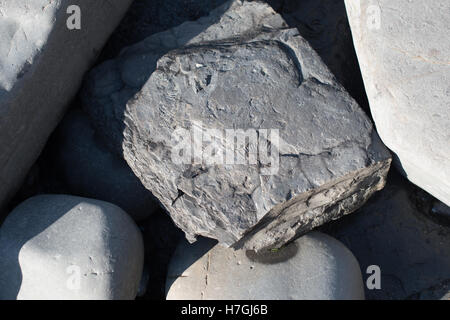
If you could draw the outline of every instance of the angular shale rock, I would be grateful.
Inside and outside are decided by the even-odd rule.
[[[115,1],[113,6],[111,1],[71,0],[50,1],[46,0],[15,0],[0,2],[0,143],[1,147],[0,158],[0,208],[16,192],[29,169],[40,153],[48,137],[63,115],[67,104],[77,91],[84,74],[125,12],[132,0]],[[66,23],[71,14],[66,13],[70,5],[78,5],[81,10],[81,30],[68,30]]]
[[[450,2],[446,0],[415,1],[403,0],[394,1],[384,0],[363,1],[355,0],[345,0],[347,12],[372,114],[378,131],[382,140],[395,154],[395,163],[409,180],[450,206],[450,39],[448,35],[450,31]]]
[[[311,232],[279,250],[270,250],[256,253],[253,251],[235,250],[217,245],[210,249],[215,244],[208,239],[202,239],[193,245],[188,245],[185,240],[179,245],[172,259],[169,269],[166,284],[167,300],[198,300],[202,299],[263,300],[307,300],[316,299],[323,300],[364,299],[364,287],[360,268],[358,262],[351,252],[341,243],[333,238],[318,232]]]
[[[134,299],[137,293],[143,267],[144,251],[142,237],[138,228],[127,214],[115,205],[100,201],[64,195],[43,195],[28,199],[11,212],[0,229],[0,299]]]
[[[280,246],[319,225],[353,211],[363,204],[372,193],[382,188],[390,163],[390,156],[380,142],[369,120],[356,103],[336,81],[317,55],[295,29],[284,29],[285,23],[269,6],[256,2],[233,1],[215,10],[209,16],[150,37],[138,44],[124,50],[117,59],[106,62],[91,73],[84,92],[84,105],[111,148],[123,155],[132,169],[144,184],[162,203],[191,242],[199,235],[217,239],[225,245],[257,249]],[[247,133],[250,139],[235,142],[224,135],[232,129]],[[243,157],[244,164],[237,164],[239,156]]]

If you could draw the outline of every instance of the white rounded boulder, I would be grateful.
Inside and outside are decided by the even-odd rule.
[[[42,195],[28,199],[12,211],[6,219],[0,230],[0,299],[134,299],[137,293],[143,268],[144,252],[142,236],[138,228],[130,217],[120,207],[101,201],[65,195]]]
[[[255,300],[276,299],[285,300],[318,299],[323,300],[334,299],[364,299],[364,290],[362,276],[358,262],[351,252],[340,242],[324,234],[317,232],[312,232],[280,249],[261,252],[238,250],[223,247],[208,239],[202,239],[191,245],[184,240],[179,246],[174,254],[170,265],[166,283],[167,300],[223,299],[238,300]]]

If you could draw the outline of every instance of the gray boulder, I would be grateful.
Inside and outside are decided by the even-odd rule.
[[[292,243],[278,250],[259,252],[240,250],[236,251],[216,245],[209,239],[203,239],[192,245],[183,240],[174,254],[169,268],[166,285],[167,300],[176,300],[226,299],[235,300],[327,300],[364,299],[364,291],[362,277],[358,262],[349,250],[338,241],[324,234],[316,232],[311,232]]]
[[[447,35],[450,28],[450,2],[446,0],[416,1],[403,0],[395,1],[384,0],[368,1],[346,0],[346,5],[354,42],[360,65],[372,114],[378,131],[382,140],[396,155],[396,164],[408,179],[450,206],[450,150],[449,146],[450,136],[450,39]]]
[[[0,6],[0,143],[2,149],[0,156],[0,208],[4,205],[17,190],[41,151],[48,137],[64,113],[66,106],[78,89],[84,73],[90,66],[131,2],[131,0],[115,1],[113,5],[106,1],[74,0],[51,1],[45,0],[17,0],[13,1],[1,1]],[[78,5],[81,10],[81,29],[68,30],[67,19],[71,27],[73,11],[66,12],[71,5]]]
[[[125,161],[104,147],[102,142],[95,134],[88,117],[82,111],[74,110],[65,117],[52,140],[52,163],[53,171],[61,177],[69,189],[71,194],[106,201],[118,205],[138,221],[146,219],[160,207],[157,201],[134,174]]]
[[[372,193],[382,188],[390,163],[390,156],[380,142],[368,118],[328,70],[317,55],[295,29],[285,29],[285,22],[269,6],[258,2],[232,1],[195,22],[188,22],[166,32],[154,35],[136,45],[123,50],[119,57],[100,66],[90,74],[84,92],[84,107],[111,148],[124,157],[138,178],[161,202],[191,242],[198,235],[214,238],[227,245],[258,250],[269,247],[278,247],[319,225],[353,211],[363,204]]]
[[[134,299],[137,294],[143,267],[144,251],[142,237],[138,228],[127,214],[115,205],[100,201],[64,195],[42,195],[28,199],[11,212],[0,229],[0,299]]]

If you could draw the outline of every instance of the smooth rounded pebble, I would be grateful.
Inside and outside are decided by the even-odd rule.
[[[238,300],[243,299],[250,300],[263,299],[287,300],[316,299],[324,300],[333,299],[364,299],[363,281],[359,265],[355,257],[343,244],[331,237],[318,232],[311,232],[278,250],[260,252],[240,250],[235,250],[218,245],[212,240],[204,238],[191,245],[184,241],[179,245],[171,261],[166,283],[167,300],[178,300],[223,299]]]
[[[0,230],[0,299],[134,299],[137,294],[143,267],[144,251],[141,233],[131,218],[120,208],[107,202],[65,195],[40,195],[28,199],[12,211],[6,219]]]

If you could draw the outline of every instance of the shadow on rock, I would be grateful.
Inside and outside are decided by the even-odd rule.
[[[364,273],[369,265],[379,265],[381,272],[381,290],[366,290],[366,298],[371,299],[440,299],[450,291],[450,228],[434,219],[430,219],[428,212],[423,212],[427,207],[417,195],[422,193],[418,188],[410,183],[395,170],[391,170],[386,187],[369,200],[366,205],[353,214],[331,223],[321,230],[339,239],[351,250],[359,261],[366,279],[371,275]]]
[[[364,85],[353,43],[352,36],[345,7],[344,0],[269,0],[268,3],[279,13],[280,13],[290,27],[298,29],[300,33],[320,56],[323,61],[339,81],[354,98],[370,118],[371,116],[368,101],[365,92]]]
[[[53,215],[48,215],[43,219],[39,217],[40,213],[34,209],[30,202],[25,202],[21,205],[21,210],[29,212],[26,218],[19,215],[9,215],[2,225],[0,232],[0,271],[0,300],[16,300],[22,283],[22,273],[19,259],[21,250],[27,242],[40,234],[79,203],[71,203],[67,202],[52,210]],[[10,232],[6,233],[7,228]]]

